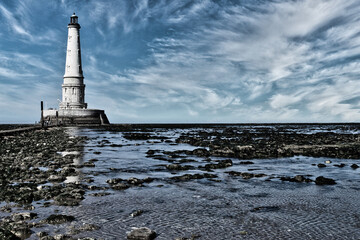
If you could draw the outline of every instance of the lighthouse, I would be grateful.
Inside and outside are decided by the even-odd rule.
[[[94,109],[88,109],[85,100],[85,88],[81,57],[80,36],[80,25],[78,22],[78,16],[74,13],[70,18],[70,22],[68,25],[68,31],[66,55],[65,72],[63,77],[62,92],[62,100],[59,105],[59,110],[54,109],[44,110],[43,113],[43,118],[50,124],[59,123],[67,125],[100,124],[110,124],[104,110]]]
[[[83,82],[84,78],[82,68],[81,58],[80,37],[80,25],[78,22],[78,18],[75,13],[70,17],[70,22],[68,25],[68,35],[67,42],[66,61],[65,68],[64,81],[62,85],[62,101],[60,104],[60,109],[86,109],[88,105],[84,102],[85,100],[85,86]]]

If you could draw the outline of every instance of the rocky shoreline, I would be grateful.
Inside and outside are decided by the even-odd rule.
[[[93,179],[80,172],[83,167],[90,168],[96,168],[97,159],[91,159],[86,162],[75,161],[82,158],[84,145],[88,141],[88,137],[70,136],[64,128],[54,127],[46,130],[34,130],[0,137],[0,198],[1,206],[0,211],[11,214],[2,218],[0,224],[0,239],[25,239],[35,233],[32,229],[75,221],[74,216],[54,213],[50,213],[46,216],[39,217],[33,210],[40,207],[59,206],[78,206],[85,197],[88,191],[103,190],[89,195],[101,197],[109,194],[107,190],[123,191],[132,187],[142,187],[160,179],[147,177],[142,179],[131,177],[126,179],[118,178],[108,178],[106,187],[92,184]],[[292,128],[282,126],[270,127],[256,127],[254,131],[249,128],[227,126],[195,127],[189,131],[181,133],[174,141],[160,132],[168,127],[133,125],[108,125],[97,130],[122,133],[123,137],[129,141],[165,142],[170,145],[187,144],[194,146],[195,150],[181,150],[171,151],[155,149],[151,149],[146,152],[146,157],[164,162],[160,170],[178,175],[161,180],[170,184],[181,181],[191,181],[199,179],[207,179],[211,181],[219,181],[216,170],[225,169],[225,173],[232,177],[241,177],[242,179],[261,178],[267,181],[272,179],[265,173],[253,173],[250,167],[247,172],[227,171],[226,168],[233,167],[233,159],[238,159],[237,165],[251,166],[253,159],[283,158],[298,156],[323,157],[348,160],[340,164],[332,164],[330,160],[324,163],[312,163],[319,168],[330,166],[341,168],[346,166],[356,170],[359,166],[350,159],[360,159],[360,134],[348,132],[344,133],[338,133],[326,128],[319,132],[310,133],[296,132]],[[320,175],[313,177],[309,177],[306,172],[302,175],[290,176],[276,176],[280,181],[324,185],[336,185],[336,179],[327,178]],[[100,229],[98,225],[87,224],[64,234],[50,236],[46,231],[35,232],[39,239],[73,239],[72,236],[82,232],[89,232]],[[108,146],[116,148],[122,148],[120,144],[113,144],[106,139],[98,142],[98,146]],[[155,238],[156,233],[149,229],[140,229],[138,234],[149,233],[150,239]],[[127,239],[147,239],[140,237],[136,238],[137,234],[131,231]],[[203,158],[203,162],[195,166],[191,164],[197,161],[191,157]],[[200,173],[191,174],[185,172],[197,169]],[[82,181],[68,181],[75,177],[81,177]],[[142,215],[142,210],[136,210],[134,216]],[[357,131],[360,126],[354,125],[351,130]],[[86,237],[74,239],[92,239]],[[333,128],[339,129],[340,125]],[[95,155],[102,152],[94,152]]]
[[[83,167],[74,165],[74,158],[79,156],[72,154],[62,155],[59,153],[66,152],[71,153],[76,151],[81,154],[85,137],[71,137],[61,128],[52,128],[47,130],[38,130],[14,134],[10,136],[3,136],[0,141],[0,154],[1,158],[0,167],[0,202],[6,202],[7,204],[1,207],[1,211],[8,212],[12,212],[12,208],[22,208],[25,212],[17,212],[8,217],[2,219],[0,225],[0,239],[23,239],[29,236],[33,233],[31,228],[43,226],[45,224],[56,224],[67,221],[73,220],[73,216],[52,215],[45,219],[32,220],[37,218],[37,214],[30,212],[39,206],[32,203],[42,201],[42,207],[47,207],[51,205],[70,206],[78,205],[80,201],[84,198],[85,190],[89,187],[79,183],[64,183],[67,177],[80,174],[77,169]],[[40,239],[54,239],[43,232],[38,234]]]

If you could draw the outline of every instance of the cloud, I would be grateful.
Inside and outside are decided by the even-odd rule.
[[[302,100],[303,95],[298,95],[292,96],[280,94],[276,94],[270,98],[270,106],[275,109],[281,108],[285,108],[289,106],[297,103]]]
[[[32,39],[32,35],[22,27],[18,21],[11,12],[7,10],[4,6],[0,5],[0,10],[3,16],[6,18],[7,22],[14,32],[21,35],[26,37],[30,39]]]
[[[9,27],[0,31],[0,35],[7,36],[9,31],[9,39],[1,39],[0,45],[10,48],[8,52],[0,51],[0,74],[3,78],[2,83],[8,85],[14,81],[16,86],[28,86],[30,80],[42,84],[52,78],[51,87],[59,96],[63,70],[66,26],[63,22],[75,8],[82,26],[82,48],[88,106],[110,109],[109,116],[118,121],[125,119],[129,121],[207,121],[235,122],[242,121],[270,122],[288,121],[360,121],[359,102],[354,100],[360,97],[358,82],[360,74],[360,21],[358,17],[360,5],[356,0],[343,1],[339,0],[269,1],[216,1],[212,0],[196,1],[160,0],[156,1],[140,0],[132,1],[90,0],[86,2],[61,0],[56,2],[40,1],[17,2],[13,4],[0,3],[2,18]],[[49,24],[37,28],[42,18],[48,19]],[[41,18],[33,12],[45,12]],[[53,14],[60,20],[49,20]],[[27,47],[18,49],[23,41]],[[50,11],[42,11],[45,7]]]
[[[138,1],[132,9],[128,4],[122,14],[114,15],[110,28],[122,25],[131,27],[123,30],[127,33],[147,26],[153,17],[164,20],[165,25],[182,30],[163,36],[156,36],[147,44],[148,52],[140,61],[140,66],[124,70],[115,74],[101,70],[101,66],[92,67],[92,72],[102,75],[104,80],[97,83],[105,86],[110,82],[115,88],[110,92],[115,95],[115,89],[127,89],[126,93],[117,97],[120,102],[136,107],[170,106],[176,104],[182,104],[190,116],[195,116],[200,112],[207,111],[210,115],[225,111],[228,115],[248,109],[254,109],[259,119],[290,121],[297,118],[303,113],[303,119],[313,119],[310,114],[330,115],[329,119],[347,119],[358,116],[348,114],[352,106],[347,106],[347,112],[330,110],[345,98],[340,97],[332,98],[325,93],[332,87],[337,85],[344,79],[354,79],[358,72],[358,63],[353,60],[348,63],[343,60],[356,55],[359,47],[353,43],[360,40],[353,27],[358,26],[357,20],[346,14],[352,15],[359,7],[355,1],[313,1],[307,1],[285,1],[238,4],[225,4],[212,1],[191,2],[186,1],[182,2],[169,1],[166,7],[162,1],[150,4],[146,1]],[[311,93],[323,96],[322,101],[311,97]],[[100,5],[99,12],[104,13],[106,6]],[[326,106],[323,111],[319,111],[319,106]],[[346,45],[337,46],[340,41]],[[142,23],[137,17],[143,16]],[[199,24],[190,24],[195,21]]]

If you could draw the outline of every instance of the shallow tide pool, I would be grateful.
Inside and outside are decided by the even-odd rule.
[[[126,233],[133,227],[147,226],[158,233],[157,239],[173,239],[183,237],[200,239],[360,239],[360,169],[353,169],[349,166],[354,163],[360,165],[360,160],[318,158],[299,156],[289,158],[267,159],[252,159],[253,164],[241,164],[242,160],[231,158],[233,166],[223,169],[215,169],[210,173],[218,175],[213,179],[195,179],[187,181],[176,181],[169,179],[175,176],[208,172],[198,167],[208,163],[210,159],[194,156],[181,155],[173,160],[188,159],[194,160],[181,164],[192,166],[193,169],[185,171],[170,171],[165,168],[170,162],[147,156],[147,150],[157,150],[156,155],[167,157],[162,151],[191,150],[198,148],[185,144],[175,144],[175,140],[183,132],[195,130],[177,129],[155,131],[151,134],[168,137],[168,141],[156,139],[144,140],[127,140],[121,132],[111,132],[92,129],[68,128],[67,131],[74,136],[88,136],[89,140],[84,147],[83,151],[76,160],[78,165],[95,158],[95,167],[85,167],[80,169],[81,173],[78,177],[68,178],[66,182],[80,182],[101,187],[109,187],[106,181],[112,178],[127,179],[131,177],[143,179],[149,177],[154,178],[154,181],[141,187],[133,187],[120,191],[111,189],[88,191],[86,197],[79,206],[73,207],[52,206],[47,208],[39,207],[34,210],[41,217],[53,212],[75,216],[76,222],[52,226],[46,225],[46,228],[32,230],[44,230],[55,233],[65,233],[84,224],[97,224],[101,229],[79,233],[77,237],[93,237],[101,239],[126,239]],[[338,184],[329,186],[319,186],[312,183],[300,183],[284,182],[278,179],[282,176],[294,177],[296,175],[304,175],[313,180],[320,175],[335,179]],[[244,179],[227,174],[228,171],[262,173],[267,175],[259,178]],[[328,160],[332,160],[325,168],[319,168],[313,164],[324,163]],[[105,192],[110,195],[97,197],[90,195],[99,192]],[[141,215],[134,217],[130,214],[137,210],[144,211]],[[210,157],[211,162],[230,158]],[[341,163],[347,164],[342,169],[333,165]],[[29,239],[37,239],[34,233]]]

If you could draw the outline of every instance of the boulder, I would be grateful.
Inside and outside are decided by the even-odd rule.
[[[45,220],[46,223],[51,224],[61,224],[66,222],[70,222],[76,219],[75,218],[75,217],[67,215],[57,215],[53,214],[51,215],[47,218]]]
[[[332,185],[336,184],[335,180],[328,178],[322,177],[324,176],[321,176],[317,177],[315,181],[316,185]]]
[[[351,167],[351,168],[356,169],[360,167],[356,164],[352,164]]]
[[[130,187],[128,186],[130,185],[128,185],[124,183],[116,183],[118,184],[111,185],[111,188],[115,190],[124,190]]]
[[[142,227],[140,228],[133,228],[132,231],[127,234],[127,239],[130,240],[151,240],[155,239],[157,235],[156,232],[146,227]]]
[[[61,182],[65,180],[66,178],[64,176],[58,175],[50,175],[48,179],[48,181],[55,182]]]
[[[23,212],[21,213],[16,213],[12,215],[12,220],[16,222],[17,221],[27,220],[34,219],[37,215],[36,213],[28,212]]]
[[[109,184],[115,184],[119,183],[123,181],[123,179],[119,178],[114,178],[112,179],[108,179],[106,182]]]

